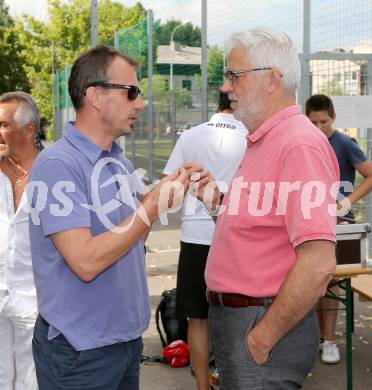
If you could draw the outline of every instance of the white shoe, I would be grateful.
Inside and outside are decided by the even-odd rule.
[[[336,342],[332,341],[325,341],[323,344],[323,348],[322,352],[321,357],[322,362],[326,364],[334,364],[339,362],[340,360],[340,356],[339,349]]]

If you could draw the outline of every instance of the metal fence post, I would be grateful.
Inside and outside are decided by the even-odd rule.
[[[301,78],[300,85],[298,91],[298,98],[297,100],[304,110],[305,103],[306,101],[310,96],[311,92],[310,83],[311,74],[310,73],[310,60],[307,54],[300,54],[299,56],[301,67]]]
[[[311,16],[310,11],[311,13],[311,0],[303,0],[302,5],[302,13],[303,35],[303,53],[309,53],[310,51],[310,40],[311,28],[310,24]]]
[[[154,128],[153,105],[153,86],[152,82],[153,74],[153,11],[148,9],[147,28],[148,50],[148,131],[149,149],[148,172],[149,181],[153,181],[154,175]]]
[[[367,63],[367,94],[372,96],[372,60],[368,60]],[[368,128],[367,131],[367,141],[366,148],[367,156],[370,161],[372,160],[372,128]],[[370,192],[367,198],[367,205],[366,218],[368,222],[372,221],[372,193]],[[369,242],[369,257],[372,258],[372,239],[370,239]]]
[[[53,74],[54,78],[53,83],[53,109],[54,131],[54,141],[56,141],[61,138],[62,134],[61,129],[61,120],[60,99],[59,77],[59,71],[57,70],[53,70]]]
[[[201,75],[202,81],[201,96],[202,122],[208,122],[208,80],[207,57],[207,0],[202,0],[202,4],[201,17],[202,18],[201,25],[201,41],[202,45],[201,52],[202,57],[201,60]]]
[[[91,45],[92,47],[97,45],[98,43],[98,7],[97,0],[91,0]]]

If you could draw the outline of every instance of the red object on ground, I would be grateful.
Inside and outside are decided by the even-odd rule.
[[[163,349],[163,355],[166,361],[170,367],[175,368],[181,367],[187,365],[189,361],[189,350],[188,346],[184,341],[180,340],[175,340]]]

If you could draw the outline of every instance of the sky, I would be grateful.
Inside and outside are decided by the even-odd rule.
[[[302,0],[262,0],[258,1],[246,0],[208,0],[208,31],[207,36],[208,44],[222,46],[227,37],[233,32],[259,25],[271,25],[283,29],[292,37],[299,51],[302,47]],[[312,32],[311,51],[328,50],[335,48],[343,48],[349,51],[354,45],[372,41],[372,31],[369,24],[372,19],[372,0],[311,0],[311,26]],[[164,22],[173,19],[177,19],[185,22],[189,21],[200,26],[201,22],[201,0],[140,0],[144,7],[153,10],[155,19],[160,19]],[[42,20],[47,20],[46,0],[5,0],[12,15],[19,16],[24,12]],[[129,7],[135,4],[139,0],[115,0]]]
[[[5,2],[9,7],[10,13],[15,16],[19,16],[25,13],[33,16],[42,20],[46,20],[47,16],[47,0],[5,0]],[[164,5],[168,6],[169,3],[177,3],[177,0],[142,0],[140,1],[146,9],[149,8],[155,9],[164,8]],[[133,5],[139,1],[137,0],[114,0],[117,2],[121,3],[126,6],[129,7]]]
[[[253,12],[251,15],[241,12],[245,5],[247,5],[249,0],[230,0],[228,8],[225,0],[208,0],[208,43],[212,45],[217,44],[221,46],[228,35],[235,31],[242,29],[252,24]],[[192,21],[194,24],[201,25],[201,0],[141,0],[142,5],[147,9],[151,8],[154,12],[154,19],[161,19],[162,22],[172,19],[177,19],[185,22]],[[42,20],[47,20],[47,0],[5,0],[8,6],[11,14],[15,16],[19,16],[25,13]],[[257,4],[253,6],[254,14],[263,14],[270,3],[271,13],[275,7],[280,8],[286,0],[268,0],[264,6],[260,6],[261,2],[253,2]],[[139,0],[115,0],[129,7],[133,5]]]

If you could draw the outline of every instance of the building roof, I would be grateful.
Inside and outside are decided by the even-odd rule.
[[[172,64],[187,65],[201,65],[201,47],[191,47],[182,45],[177,42],[171,42],[171,45],[159,45],[157,49],[157,64]],[[173,61],[172,60],[172,53],[173,55]]]

